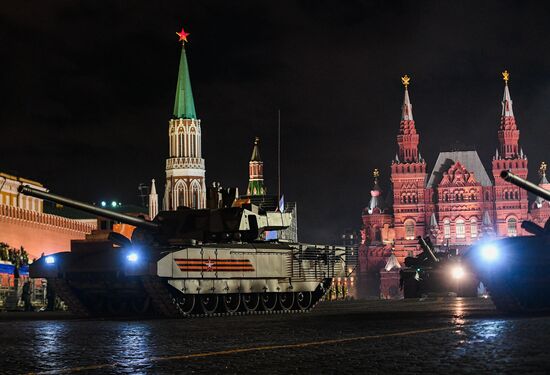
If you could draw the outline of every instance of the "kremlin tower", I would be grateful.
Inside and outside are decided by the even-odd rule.
[[[508,170],[522,178],[526,179],[528,172],[528,163],[527,159],[519,145],[519,136],[520,132],[517,127],[513,111],[512,102],[508,86],[509,76],[508,70],[502,73],[505,83],[500,124],[498,132],[499,148],[496,152],[492,162],[493,177],[495,182],[494,192],[495,198],[495,214],[496,234],[500,236],[515,235],[521,235],[526,233],[520,228],[521,222],[528,219],[528,203],[527,192],[514,185],[503,180],[500,176],[501,170]]]
[[[163,203],[163,210],[175,210],[181,206],[199,209],[206,208],[205,161],[202,157],[201,136],[201,122],[196,116],[187,60],[185,46],[188,34],[183,29],[177,34],[182,44],[173,114],[173,118],[169,120],[168,132],[169,140],[169,156],[166,162],[166,182]]]
[[[426,169],[426,164],[418,150],[419,136],[416,130],[408,89],[410,78],[406,75],[401,78],[405,88],[399,132],[397,136],[398,152],[391,166],[391,180],[393,188],[393,205],[396,242],[395,243],[395,255],[402,261],[406,256],[413,255],[418,248],[416,237],[423,234],[425,229],[425,185],[427,176]]]
[[[249,181],[247,191],[247,196],[256,195],[266,195],[267,191],[264,184],[263,171],[263,163],[260,156],[259,143],[259,137],[256,137],[255,140],[252,155],[249,164]]]

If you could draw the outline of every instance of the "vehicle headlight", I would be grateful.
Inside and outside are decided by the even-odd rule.
[[[130,252],[126,257],[128,261],[134,263],[138,261],[139,259],[139,255],[135,252]]]
[[[483,246],[482,246],[480,251],[482,256],[484,260],[491,262],[497,260],[499,256],[499,252],[497,247],[493,244],[488,244]]]
[[[462,266],[456,265],[458,266],[454,266],[451,270],[451,274],[453,278],[458,280],[459,279],[463,278],[465,274],[464,268]]]
[[[55,257],[50,255],[51,256],[46,256],[45,259],[45,263],[48,264],[54,264],[55,262]]]

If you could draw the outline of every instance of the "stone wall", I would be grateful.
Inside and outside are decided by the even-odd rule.
[[[47,254],[50,253],[70,250],[70,241],[73,239],[84,239],[86,234],[90,233],[95,227],[95,225],[54,215],[48,214],[0,204],[0,242],[4,242],[13,247],[20,248],[18,247],[23,246],[29,255],[29,259],[37,258],[43,253]]]

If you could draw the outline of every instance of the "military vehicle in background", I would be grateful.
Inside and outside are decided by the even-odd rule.
[[[478,281],[476,277],[468,271],[468,269],[462,265],[461,258],[457,256],[456,251],[447,250],[443,251],[435,251],[433,246],[429,237],[424,237],[418,236],[418,242],[423,251],[415,257],[409,257],[405,258],[405,267],[400,270],[400,280],[403,291],[404,298],[418,298],[432,295],[443,296],[452,293],[462,297],[468,297],[475,296],[477,292]]]
[[[464,261],[477,275],[486,287],[497,309],[505,312],[518,313],[528,313],[550,310],[550,220],[542,227],[530,221],[523,221],[521,227],[534,236],[528,236],[512,237],[495,240],[480,241],[469,249],[464,257]],[[503,179],[550,202],[550,192],[508,171],[504,171],[500,174]]]
[[[30,277],[45,278],[72,312],[80,316],[145,315],[169,317],[253,313],[296,312],[307,311],[314,307],[329,288],[334,277],[345,277],[347,269],[355,267],[346,256],[346,248],[274,241],[268,242],[256,241],[263,231],[285,229],[291,221],[290,214],[279,212],[258,212],[254,206],[196,210],[182,207],[175,211],[162,211],[151,221],[111,211],[24,186],[20,186],[19,193],[51,201],[136,227],[130,239],[113,231],[106,236],[92,236],[85,240],[73,240],[70,251],[43,256],[30,265]]]

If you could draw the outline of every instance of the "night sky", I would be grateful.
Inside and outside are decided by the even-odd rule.
[[[167,125],[172,113],[180,51],[176,33],[183,26],[190,33],[187,53],[197,114],[202,121],[202,140],[208,186],[214,181],[246,191],[248,167],[254,136],[260,136],[266,182],[270,192],[276,193],[277,109],[282,111],[282,187],[287,201],[298,201],[300,241],[335,242],[344,228],[359,228],[362,209],[369,201],[373,167],[381,170],[381,183],[387,193],[390,163],[396,152],[403,90],[399,77],[406,73],[413,78],[409,89],[420,140],[420,150],[431,171],[439,150],[476,149],[487,167],[497,145],[503,86],[500,72],[507,68],[511,73],[510,88],[522,146],[530,161],[530,178],[534,180],[541,160],[549,161],[548,128],[550,121],[550,3],[518,1],[365,2],[357,1],[279,1],[263,2],[255,1],[142,1],[13,1],[0,7],[0,170],[41,181],[50,191],[90,202],[115,199],[137,204],[138,184],[156,177],[158,190],[163,191],[164,165],[168,150]]]

